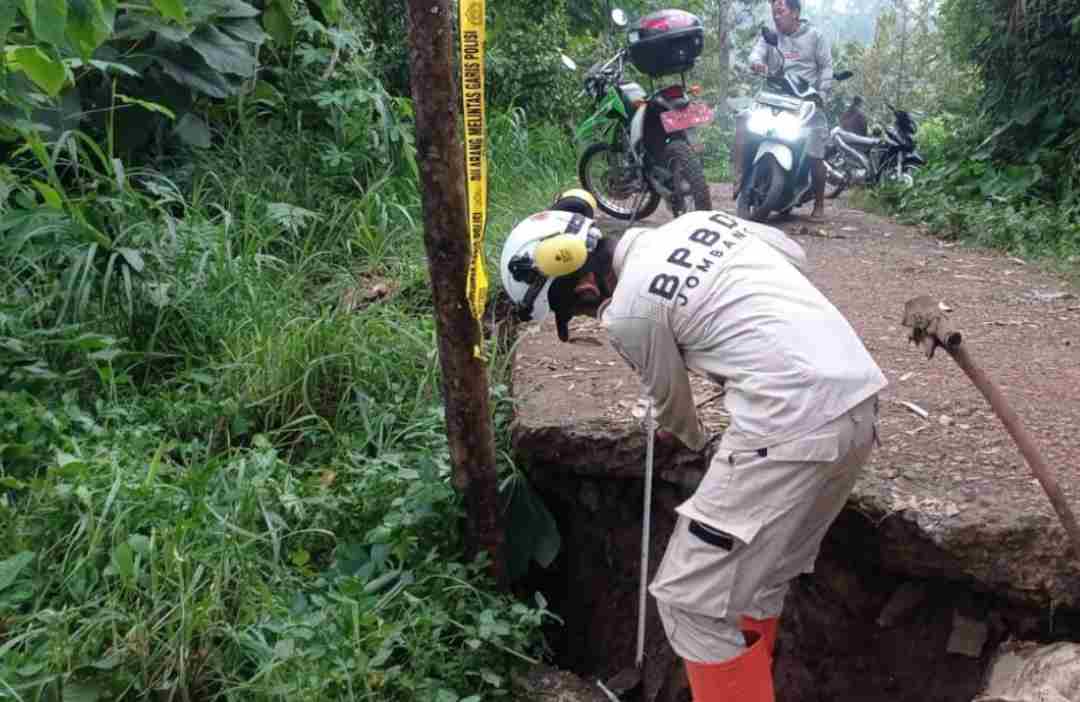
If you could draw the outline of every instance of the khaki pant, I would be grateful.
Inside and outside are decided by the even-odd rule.
[[[726,451],[723,441],[695,495],[677,509],[680,516],[650,591],[656,599],[669,641],[678,655],[693,662],[721,662],[738,656],[746,647],[737,623],[743,614],[759,620],[779,616],[790,581],[801,573],[811,573],[824,535],[843,507],[873,447],[877,429],[877,400],[876,395],[804,437],[757,452]]]

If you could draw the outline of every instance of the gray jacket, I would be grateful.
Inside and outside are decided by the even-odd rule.
[[[778,32],[779,40],[778,48],[785,56],[785,71],[803,77],[826,98],[833,84],[833,68],[831,48],[825,36],[803,18],[798,29],[791,36]],[[772,64],[766,60],[768,46],[760,36],[749,56],[750,63]]]
[[[798,270],[806,258],[800,246],[772,227],[731,217],[723,212],[693,211],[655,229],[629,229],[617,245],[613,265],[619,279],[613,297],[600,314],[611,344],[640,377],[655,406],[657,422],[691,449],[698,450],[707,442],[699,423],[688,372],[725,383],[725,406],[732,419],[722,444],[732,450],[759,450],[799,438],[848,411],[886,386],[885,378],[846,319]]]

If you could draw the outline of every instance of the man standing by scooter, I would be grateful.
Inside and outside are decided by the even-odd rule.
[[[778,50],[782,52],[785,60],[785,71],[801,76],[817,89],[822,98],[822,104],[810,125],[811,131],[807,138],[806,154],[810,161],[815,203],[811,216],[811,220],[824,221],[826,173],[824,161],[826,144],[828,137],[828,126],[823,109],[833,82],[833,69],[831,48],[825,36],[801,17],[801,0],[773,0],[771,7],[774,21],[779,37]],[[737,185],[740,179],[745,147],[745,121],[737,118],[733,170]],[[750,54],[751,71],[763,75],[768,75],[767,56],[769,46],[760,36]]]
[[[840,127],[844,130],[864,137],[868,135],[867,121],[865,115],[861,109],[863,102],[862,96],[855,96],[852,101],[849,107],[841,116],[839,121]]]

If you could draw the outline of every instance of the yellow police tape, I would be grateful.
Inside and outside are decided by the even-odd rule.
[[[460,7],[460,44],[464,119],[468,220],[472,256],[467,281],[467,295],[472,314],[480,325],[485,310],[488,287],[488,283],[484,252],[484,238],[486,223],[487,191],[487,169],[484,76],[485,0],[462,0]],[[481,329],[481,343],[474,346],[474,357],[483,358]]]

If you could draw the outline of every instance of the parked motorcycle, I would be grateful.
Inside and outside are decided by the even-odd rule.
[[[913,172],[927,162],[918,152],[914,137],[919,127],[909,112],[897,109],[890,104],[886,103],[894,115],[894,126],[886,128],[884,136],[878,131],[874,136],[866,137],[846,131],[839,127],[833,129],[830,135],[830,143],[826,161],[827,177],[827,197],[834,198],[853,185],[875,185],[881,183],[894,183],[910,188],[914,183]]]
[[[628,45],[602,64],[594,65],[585,75],[583,93],[596,100],[596,110],[577,127],[575,136],[579,143],[588,143],[577,166],[582,186],[594,195],[602,212],[625,221],[649,217],[664,198],[675,217],[688,211],[711,209],[711,198],[699,154],[702,149],[694,140],[694,128],[709,123],[715,114],[709,106],[690,97],[700,94],[700,87],[686,85],[686,72],[693,68],[705,42],[701,19],[685,11],[671,9],[654,12],[639,19],[628,32]],[[652,83],[648,92],[637,82],[622,82],[627,59],[651,80],[678,73],[682,79],[658,89]],[[613,22],[621,28],[630,24],[623,10],[615,9],[611,14]],[[577,65],[565,55],[562,62],[572,69]]]
[[[819,111],[824,109],[823,100],[817,89],[800,76],[786,73],[783,53],[777,49],[779,39],[774,31],[762,27],[762,35],[769,48],[768,64],[770,68],[765,88],[755,96],[754,103],[745,119],[747,137],[740,170],[743,175],[736,191],[737,215],[743,218],[763,222],[772,211],[784,214],[813,199],[810,160],[805,156],[811,121]],[[851,71],[841,71],[834,75],[834,80],[841,81],[851,77]]]

